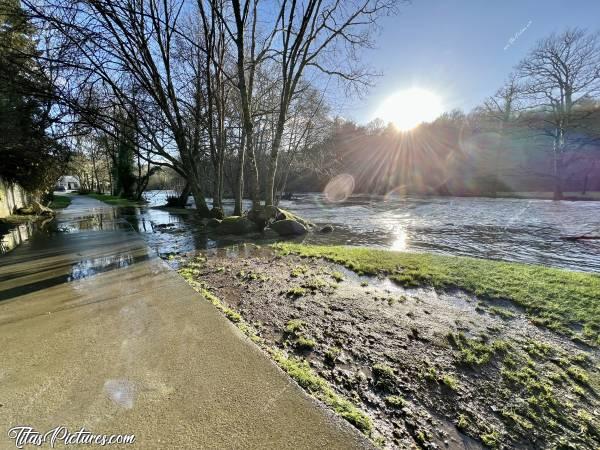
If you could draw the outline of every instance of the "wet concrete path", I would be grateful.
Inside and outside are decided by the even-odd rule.
[[[57,216],[58,226],[63,232],[36,236],[29,242],[0,258],[0,448],[15,448],[15,441],[8,437],[9,428],[28,425],[42,433],[62,425],[74,432],[83,427],[96,434],[134,434],[137,440],[126,448],[156,449],[245,448],[363,448],[371,446],[356,430],[318,405],[308,397],[258,349],[162,261],[151,255],[145,244],[123,219],[113,219],[112,207],[85,196],[74,196],[72,205]]]

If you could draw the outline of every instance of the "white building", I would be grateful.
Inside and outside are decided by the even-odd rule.
[[[60,177],[55,186],[55,190],[60,191],[69,191],[76,190],[80,189],[80,183],[78,177],[69,175],[65,175]]]

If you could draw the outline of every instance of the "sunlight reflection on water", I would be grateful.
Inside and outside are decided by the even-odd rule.
[[[281,201],[280,206],[314,222],[318,227],[331,223],[336,230],[329,234],[311,233],[303,239],[305,243],[371,246],[396,250],[421,251],[540,264],[586,271],[600,271],[600,241],[572,242],[560,240],[560,236],[579,234],[596,230],[600,233],[600,202],[554,202],[546,200],[454,197],[437,197],[423,198],[415,197],[354,195],[339,203],[327,202],[323,194],[299,194],[292,200]],[[136,220],[146,223],[176,223],[180,233],[170,233],[166,239],[159,233],[145,233],[146,237],[159,254],[175,247],[180,251],[218,247],[245,240],[218,238],[197,233],[193,218],[142,207]],[[152,204],[158,205],[164,203],[165,193],[154,191],[150,195]],[[229,215],[233,210],[233,201],[225,200],[225,210]],[[250,202],[245,200],[244,207],[250,209]]]

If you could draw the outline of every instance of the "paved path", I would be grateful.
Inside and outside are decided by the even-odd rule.
[[[308,397],[253,344],[159,259],[150,255],[144,243],[126,222],[116,219],[112,208],[90,198],[75,196],[72,205],[58,216],[59,226],[68,232],[39,236],[8,254],[0,257],[0,449],[17,447],[7,434],[11,426],[26,425],[43,432],[61,425],[74,432],[82,427],[97,434],[136,434],[136,444],[125,448],[157,449],[246,448],[363,448],[371,446],[362,436],[345,422],[327,412]]]

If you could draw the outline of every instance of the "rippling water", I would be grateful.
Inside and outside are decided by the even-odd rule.
[[[341,203],[328,203],[321,194],[303,194],[290,201],[282,201],[280,206],[312,221],[317,225],[332,224],[336,230],[331,234],[310,233],[303,241],[309,243],[364,245],[397,250],[422,251],[533,263],[586,271],[600,272],[600,241],[563,241],[559,237],[565,235],[575,235],[593,232],[600,235],[600,202],[578,202],[538,200],[442,197],[430,198],[387,198],[376,196],[353,196]],[[181,234],[169,238],[183,248],[202,248],[219,246],[228,240],[214,240],[209,237],[195,236],[191,229],[188,236],[183,229]],[[189,222],[193,220],[149,208],[142,211],[143,220],[155,223]],[[147,195],[150,203],[156,205],[164,203],[165,192],[150,191]],[[226,212],[231,213],[234,204],[226,202]]]

